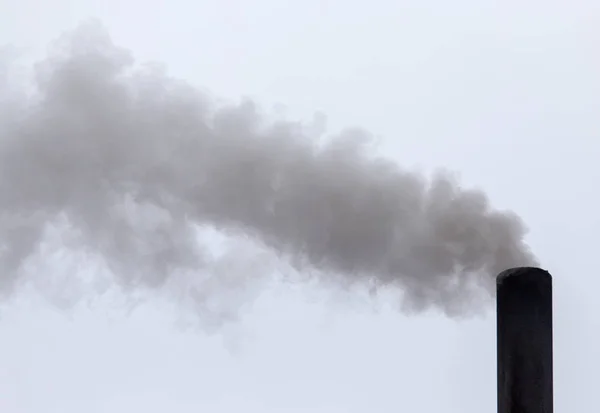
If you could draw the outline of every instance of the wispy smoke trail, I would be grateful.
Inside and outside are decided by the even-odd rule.
[[[431,180],[404,170],[392,162],[367,153],[368,133],[352,129],[330,139],[309,138],[300,124],[267,121],[250,101],[232,107],[217,107],[204,93],[148,67],[136,67],[129,52],[115,46],[98,24],[87,24],[60,39],[48,58],[36,66],[36,95],[8,95],[3,89],[1,101],[12,115],[0,117],[0,242],[3,248],[1,282],[7,289],[13,284],[19,266],[38,246],[46,224],[61,215],[79,232],[79,243],[100,254],[121,282],[130,285],[158,286],[177,269],[193,269],[200,262],[193,224],[210,225],[256,238],[293,262],[349,282],[367,280],[374,285],[396,285],[406,299],[421,308],[434,306],[449,312],[474,294],[489,294],[492,276],[505,268],[537,262],[523,241],[525,228],[514,214],[492,210],[484,192],[461,189],[451,177],[440,173]]]

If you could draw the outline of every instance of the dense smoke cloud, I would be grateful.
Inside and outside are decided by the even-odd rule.
[[[84,25],[55,42],[49,56],[35,66],[35,93],[3,87],[1,99],[0,134],[0,205],[1,283],[7,290],[14,286],[22,262],[37,250],[48,224],[62,218],[77,235],[77,243],[100,256],[122,286],[159,287],[176,271],[192,271],[203,264],[196,233],[197,225],[205,225],[260,241],[299,269],[314,269],[329,281],[397,287],[411,308],[435,307],[451,313],[476,296],[490,296],[493,276],[507,267],[537,263],[524,242],[525,228],[517,215],[492,209],[483,191],[462,189],[451,176],[441,173],[429,180],[368,152],[369,133],[352,129],[333,137],[314,137],[299,123],[268,121],[249,100],[233,106],[217,106],[206,94],[151,67],[136,65],[131,53],[114,45],[100,25],[94,23]]]

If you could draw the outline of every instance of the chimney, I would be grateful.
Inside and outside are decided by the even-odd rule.
[[[497,276],[497,391],[498,413],[553,413],[553,344],[552,277],[547,271],[537,268],[523,267],[506,270]]]

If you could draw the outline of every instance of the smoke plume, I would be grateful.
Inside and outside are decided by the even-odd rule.
[[[202,263],[195,227],[205,225],[258,240],[299,269],[313,268],[330,281],[397,287],[405,299],[422,308],[434,307],[448,312],[473,295],[491,295],[493,275],[511,266],[537,264],[523,240],[526,231],[520,219],[512,213],[493,210],[483,192],[463,189],[452,177],[441,172],[428,180],[368,151],[369,133],[353,129],[334,136],[311,136],[304,124],[267,119],[250,100],[234,105],[217,105],[207,95],[151,66],[136,65],[131,53],[114,45],[99,24],[86,24],[55,42],[47,58],[35,65],[35,84],[33,90],[2,85],[0,100],[0,252],[2,270],[0,284],[8,292],[16,283],[22,262],[37,250],[49,224],[61,218],[77,235],[77,243],[100,255],[122,285],[159,287],[177,270],[191,271]]]

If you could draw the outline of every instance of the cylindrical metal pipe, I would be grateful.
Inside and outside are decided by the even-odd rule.
[[[497,369],[498,413],[553,413],[553,323],[552,300],[552,276],[546,271],[538,268],[524,267],[506,270],[497,276]]]

